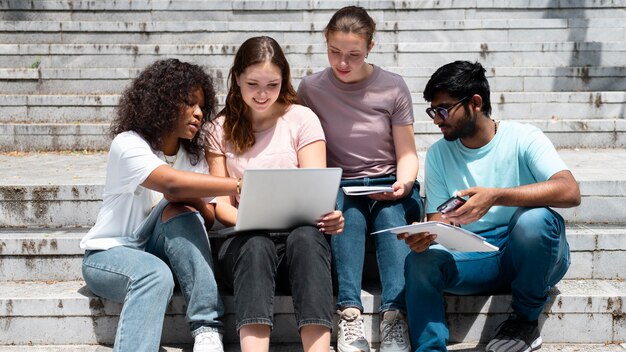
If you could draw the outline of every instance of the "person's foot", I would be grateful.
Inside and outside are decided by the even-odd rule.
[[[496,335],[486,346],[486,352],[528,352],[536,350],[540,348],[542,343],[537,321],[529,321],[519,318],[512,314],[507,320],[502,323]]]
[[[359,309],[350,307],[343,310],[344,311],[338,310],[337,312],[340,318],[338,324],[337,348],[338,352],[370,352],[369,344],[365,336],[365,331],[364,320]]]
[[[379,348],[379,352],[410,352],[410,339],[408,333],[408,328],[404,315],[398,310],[391,310],[384,312],[382,320],[380,324],[380,338],[381,340]]]
[[[222,334],[215,331],[207,331],[199,334],[195,336],[194,343],[193,352],[223,352]]]

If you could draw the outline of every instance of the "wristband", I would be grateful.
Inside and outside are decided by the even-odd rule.
[[[242,178],[238,178],[237,181],[236,188],[236,192],[239,196],[241,193],[241,186]]]

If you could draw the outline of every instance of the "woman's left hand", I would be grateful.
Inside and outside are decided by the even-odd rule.
[[[371,199],[379,201],[392,201],[400,199],[406,197],[409,192],[411,187],[408,187],[408,185],[397,180],[392,186],[394,190],[393,192],[389,192],[379,193],[368,195]]]
[[[323,216],[320,220],[317,225],[320,231],[326,234],[332,235],[341,233],[344,228],[344,219],[341,211],[336,210]]]

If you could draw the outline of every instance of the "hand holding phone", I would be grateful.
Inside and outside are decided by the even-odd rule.
[[[437,211],[438,211],[443,214],[447,213],[456,209],[463,205],[466,201],[466,200],[458,196],[453,196],[437,207]]]

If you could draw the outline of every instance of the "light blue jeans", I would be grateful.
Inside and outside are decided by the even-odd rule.
[[[419,184],[417,180],[408,196],[397,201],[389,201],[381,202],[375,201],[366,196],[346,196],[340,188],[337,199],[337,208],[343,212],[345,222],[343,233],[331,237],[331,247],[334,264],[334,274],[337,281],[337,300],[336,305],[338,309],[353,307],[363,310],[361,299],[362,276],[365,254],[365,242],[370,233],[389,228],[405,225],[421,220],[423,212],[423,204],[419,194]],[[410,251],[409,247],[402,241],[398,241],[395,235],[384,233],[373,236],[376,252],[376,256],[382,289],[380,312],[392,309],[405,310],[403,265],[405,258]],[[357,186],[392,185],[396,179],[394,175],[375,178],[366,178],[350,180],[342,180],[341,186]]]
[[[407,258],[405,266],[407,310],[412,343],[414,351],[446,351],[449,332],[445,318],[444,293],[463,295],[512,292],[512,308],[515,314],[527,320],[537,320],[549,298],[548,292],[566,273],[570,263],[569,247],[565,234],[565,225],[561,216],[549,208],[519,208],[507,225],[480,234],[491,243],[500,247],[499,252],[475,253],[449,252],[440,245],[436,245],[421,253],[412,252]]]
[[[163,223],[159,219],[144,250],[121,246],[102,251],[86,251],[82,267],[83,276],[90,290],[98,296],[123,304],[115,338],[114,351],[158,351],[159,347],[165,312],[175,286],[174,277],[178,281],[187,306],[186,318],[193,336],[206,331],[223,331],[223,326],[220,319],[223,314],[223,309],[213,271],[211,251],[203,221],[197,211],[180,214]]]

